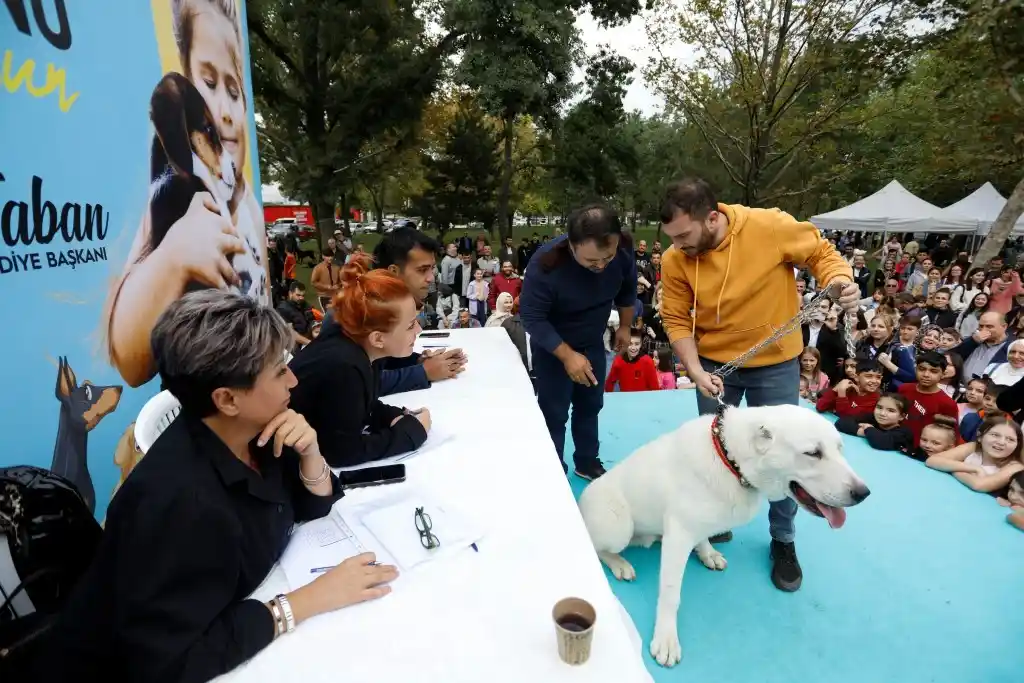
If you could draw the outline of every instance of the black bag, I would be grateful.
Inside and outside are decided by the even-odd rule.
[[[28,466],[0,467],[0,532],[6,536],[10,558],[20,581],[13,590],[0,586],[0,670],[9,681],[9,674],[26,672],[34,649],[52,625],[74,586],[92,561],[102,535],[102,530],[74,485],[64,478],[44,469]],[[13,602],[23,591],[30,599],[35,611],[29,614],[17,614]]]

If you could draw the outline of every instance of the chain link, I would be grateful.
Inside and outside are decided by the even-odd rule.
[[[765,347],[776,342],[799,327],[804,323],[809,323],[812,319],[813,312],[818,309],[820,303],[828,297],[829,290],[834,288],[837,293],[842,289],[843,284],[838,283],[823,289],[816,295],[793,317],[767,338],[740,356],[716,369],[712,374],[723,379],[742,367]],[[852,358],[856,357],[855,332],[856,316],[848,314],[845,317],[845,340],[848,356]]]

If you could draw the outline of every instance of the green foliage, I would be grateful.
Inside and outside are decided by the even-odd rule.
[[[415,203],[424,219],[444,230],[457,223],[481,222],[488,226],[493,222],[495,215],[495,196],[499,181],[499,169],[497,161],[498,138],[483,111],[473,101],[467,100],[462,103],[445,135],[443,146],[438,152],[424,155],[422,162],[429,191]]]
[[[561,184],[566,194],[589,199],[612,199],[620,190],[620,176],[629,177],[635,176],[638,166],[636,140],[625,127],[626,115],[623,105],[623,98],[632,79],[633,65],[627,59],[602,48],[587,66],[587,97],[575,105],[567,116],[559,131],[554,164],[554,181]]]
[[[830,0],[685,0],[662,2],[658,23],[648,28],[659,54],[646,73],[670,106],[696,127],[746,204],[773,202],[784,194],[779,185],[799,156],[818,139],[841,129],[844,114],[871,88],[897,75],[910,44],[901,30],[911,11],[888,0],[857,0],[849,3]],[[669,49],[681,43],[693,50],[694,63],[682,63]]]
[[[280,183],[284,194],[309,200],[323,233],[333,229],[334,199],[357,188],[356,167],[366,160],[410,145],[424,106],[436,87],[445,58],[454,48],[456,35],[429,37],[414,0],[323,2],[319,0],[248,0],[247,11],[262,166],[268,178]]]

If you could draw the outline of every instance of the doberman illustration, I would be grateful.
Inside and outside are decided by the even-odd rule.
[[[76,486],[91,511],[95,511],[95,491],[88,468],[87,453],[87,435],[107,415],[114,411],[118,405],[123,390],[123,386],[99,386],[87,380],[79,385],[75,374],[65,357],[59,357],[55,394],[60,404],[59,420],[51,471],[66,478]]]

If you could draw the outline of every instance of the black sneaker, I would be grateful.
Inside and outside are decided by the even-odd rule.
[[[592,481],[600,477],[606,473],[605,468],[599,460],[582,464],[576,465],[574,471],[577,476],[588,481]]]
[[[722,533],[714,535],[708,539],[710,543],[714,544],[719,543],[724,543],[729,542],[733,540],[733,531],[727,531]]]
[[[802,571],[798,561],[794,543],[785,543],[772,539],[770,547],[770,554],[773,564],[771,575],[772,582],[779,590],[787,592],[796,592],[802,585]]]

